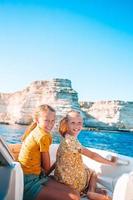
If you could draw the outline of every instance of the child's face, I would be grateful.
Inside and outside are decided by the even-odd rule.
[[[49,132],[51,131],[54,125],[55,121],[55,112],[50,111],[44,112],[42,111],[39,115],[37,122],[38,126],[44,130],[44,131]]]
[[[76,137],[79,133],[81,131],[83,122],[81,116],[74,113],[72,114],[68,117],[68,133]]]

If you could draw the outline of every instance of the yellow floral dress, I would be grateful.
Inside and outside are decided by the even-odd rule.
[[[56,166],[54,174],[55,175],[55,179],[60,182],[70,186],[74,189],[78,190],[80,192],[84,191],[85,187],[86,188],[88,181],[88,171],[85,167],[83,163],[82,156],[81,157],[80,151],[82,147],[78,140],[73,136],[69,135],[66,135],[65,139],[64,137],[60,144],[57,152],[56,163],[57,161]]]

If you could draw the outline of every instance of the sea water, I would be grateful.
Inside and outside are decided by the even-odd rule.
[[[93,148],[101,149],[110,151],[125,155],[133,157],[133,133],[129,132],[120,132],[100,131],[88,131],[84,130],[82,131],[81,131],[78,137],[78,138],[82,145]],[[6,141],[10,143],[20,143],[21,141],[21,137],[24,132],[26,128],[26,126],[12,125],[0,125],[0,135],[3,136]],[[59,134],[55,133],[53,133],[53,143],[58,143],[60,142],[60,138]]]

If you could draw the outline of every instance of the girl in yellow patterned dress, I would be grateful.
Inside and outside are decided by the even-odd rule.
[[[59,131],[63,138],[59,146],[57,153],[55,170],[54,175],[56,180],[67,185],[68,185],[74,189],[76,189],[80,194],[85,191],[86,188],[88,188],[88,192],[87,193],[88,198],[92,200],[111,200],[111,198],[105,194],[101,194],[96,192],[96,184],[97,178],[96,174],[89,169],[86,169],[82,159],[81,153],[82,154],[92,159],[106,164],[115,165],[115,158],[114,161],[110,161],[102,157],[98,154],[91,151],[87,149],[82,146],[81,145],[78,140],[77,137],[82,128],[82,118],[79,112],[73,110],[68,113],[66,117],[61,120],[60,124]]]

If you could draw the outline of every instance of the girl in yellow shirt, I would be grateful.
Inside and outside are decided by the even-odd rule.
[[[63,138],[59,146],[57,153],[56,163],[54,175],[55,175],[55,179],[60,182],[70,186],[74,189],[75,189],[80,192],[78,193],[83,193],[86,189],[88,190],[87,195],[90,200],[112,200],[109,196],[102,194],[96,192],[96,184],[97,178],[96,174],[89,169],[86,169],[83,162],[81,154],[82,154],[94,160],[107,164],[113,165],[117,164],[115,158],[114,161],[110,161],[102,157],[98,154],[91,151],[82,146],[77,139],[77,137],[82,128],[82,118],[79,112],[73,110],[73,111],[69,112],[65,118],[61,120],[60,124],[59,131]]]
[[[20,151],[18,159],[21,164],[24,174],[24,200],[31,200],[29,199],[36,200],[62,200],[60,199],[69,200],[79,200],[79,196],[77,192],[69,188],[62,184],[56,182],[56,181],[48,179],[48,177],[46,176],[49,172],[50,168],[50,161],[49,148],[52,142],[52,137],[50,133],[54,125],[55,121],[55,110],[51,107],[48,105],[42,105],[38,107],[34,117],[34,123],[28,128],[23,136],[22,140],[23,140],[22,146]]]

